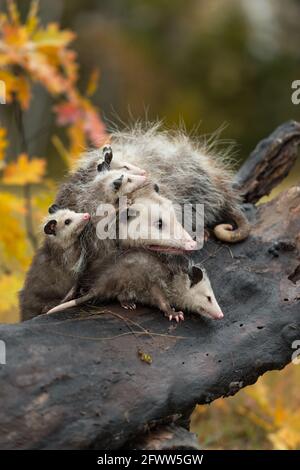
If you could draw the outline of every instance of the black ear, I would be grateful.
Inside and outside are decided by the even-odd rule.
[[[98,172],[102,172],[109,169],[106,163],[107,162],[103,162],[97,165],[97,170]]]
[[[191,286],[189,287],[192,287],[202,281],[203,277],[203,270],[199,267],[194,265],[189,273],[189,277],[191,281]]]
[[[110,146],[106,146],[103,148],[103,152],[104,160],[108,166],[111,162],[112,161],[113,155],[112,148]]]
[[[56,235],[56,231],[57,221],[53,219],[54,220],[50,220],[44,227],[44,230],[45,234],[50,235]]]
[[[158,184],[157,185],[155,182],[154,187],[155,192],[159,193],[159,189],[160,191]]]
[[[123,182],[124,176],[125,175],[121,175],[118,179],[114,180],[112,184],[115,191],[119,190]]]
[[[60,211],[60,207],[56,204],[54,204],[50,206],[48,210],[49,214],[52,214],[58,211],[59,209]]]

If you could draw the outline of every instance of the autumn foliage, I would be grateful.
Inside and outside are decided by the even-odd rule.
[[[99,71],[93,70],[83,93],[78,87],[79,69],[76,53],[70,46],[75,38],[74,32],[62,29],[57,23],[41,25],[38,14],[38,0],[33,0],[26,18],[22,19],[14,0],[8,0],[6,13],[0,13],[0,85],[4,83],[6,104],[0,104],[0,284],[0,322],[18,321],[18,292],[22,285],[39,237],[39,225],[55,195],[55,183],[46,172],[50,155],[31,155],[28,151],[23,123],[24,117],[35,97],[33,85],[37,83],[52,97],[52,111],[56,124],[51,140],[53,151],[50,156],[62,159],[67,168],[71,168],[82,151],[90,146],[98,146],[106,139],[105,128],[98,111],[90,100],[98,87]],[[287,370],[262,377],[257,384],[242,391],[235,397],[228,399],[219,399],[209,406],[198,406],[193,416],[193,429],[198,432],[201,445],[210,448],[257,448],[296,449],[300,447],[300,403],[295,384],[299,382],[300,367],[290,365]],[[14,155],[8,155],[12,138],[1,117],[3,107],[15,107],[20,118],[17,123],[21,152]],[[187,55],[186,67],[178,60],[180,69],[172,75],[180,77],[182,69],[185,75],[193,76],[195,60],[204,56],[195,48],[198,57]],[[190,85],[187,89],[184,102],[199,102],[199,97]],[[228,79],[228,70],[235,70],[218,60],[221,64],[217,74],[218,82],[222,83],[222,74]],[[207,42],[203,49],[213,48],[215,54],[219,53],[219,44]],[[208,90],[204,88],[203,103],[208,95],[209,111],[211,107]],[[232,116],[237,115],[240,122],[241,112],[234,107]],[[246,65],[247,81],[253,74],[249,73],[248,62],[244,61]],[[188,114],[192,120],[195,108],[193,104]],[[211,76],[215,76],[216,64],[213,60]],[[152,362],[145,355],[141,359],[146,362]],[[250,105],[243,108],[251,111]],[[215,80],[208,80],[215,86]],[[167,87],[173,87],[168,80]],[[219,38],[215,33],[211,38]],[[239,61],[238,71],[243,61]],[[268,116],[268,126],[272,116]],[[157,47],[157,51],[166,49]],[[251,81],[248,87],[251,93]],[[206,67],[205,60],[201,66]],[[192,71],[188,69],[191,63]]]
[[[17,311],[17,292],[21,287],[25,272],[30,262],[35,246],[36,228],[53,199],[55,186],[52,180],[46,177],[47,167],[45,155],[32,156],[28,154],[23,125],[24,112],[28,110],[33,99],[33,83],[39,83],[51,95],[53,102],[53,111],[57,128],[63,127],[66,133],[67,145],[54,133],[51,139],[59,158],[62,158],[69,169],[80,153],[90,145],[99,146],[105,137],[105,128],[97,110],[90,100],[97,87],[98,71],[93,71],[84,94],[78,90],[78,75],[79,69],[75,52],[69,46],[76,36],[72,31],[62,30],[58,24],[53,23],[42,26],[39,21],[38,12],[38,1],[33,0],[26,18],[23,22],[14,0],[8,0],[6,13],[0,15],[0,79],[5,86],[6,106],[17,107],[21,121],[17,123],[22,144],[22,152],[11,159],[6,158],[10,137],[7,130],[0,120],[0,169],[1,173],[0,216],[1,220],[0,243],[1,268],[0,275],[0,289],[5,292],[0,301],[0,320],[12,320],[8,312]],[[39,191],[34,191],[35,185],[39,185]]]

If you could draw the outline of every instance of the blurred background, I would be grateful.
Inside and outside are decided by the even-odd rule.
[[[39,242],[39,228],[41,221],[54,197],[57,185],[85,148],[101,145],[106,139],[111,126],[123,126],[137,119],[163,119],[167,126],[184,125],[196,135],[210,135],[220,128],[222,139],[236,142],[234,157],[237,167],[258,142],[286,120],[300,118],[300,107],[291,103],[292,82],[300,78],[300,0],[294,0],[131,0],[76,0],[0,1],[0,94],[4,84],[6,103],[0,105],[0,322],[15,322],[19,320],[17,292],[21,287],[33,254]],[[200,406],[194,411],[192,429],[198,432],[200,442],[208,448],[265,449],[300,448],[300,406],[299,392],[300,366],[289,366],[282,372],[268,373],[255,385],[240,392],[235,398],[217,400],[209,406]],[[298,163],[293,172],[276,192],[299,181],[300,167]]]

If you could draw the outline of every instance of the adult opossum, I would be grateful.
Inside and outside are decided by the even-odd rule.
[[[170,320],[175,319],[177,322],[184,319],[183,309],[217,319],[223,318],[223,314],[216,300],[208,277],[204,269],[197,265],[190,266],[188,270],[182,268],[174,273],[167,264],[162,263],[156,255],[141,249],[126,251],[116,253],[114,258],[110,257],[100,266],[96,262],[81,281],[81,289],[89,292],[79,298],[68,301],[52,309],[47,313],[52,313],[83,304],[92,300],[108,301],[117,298],[124,308],[136,309],[136,302],[159,308]]]
[[[44,225],[44,231],[46,238],[43,244],[37,252],[34,258],[26,278],[24,286],[19,295],[20,299],[21,316],[22,320],[27,320],[47,311],[52,306],[56,305],[63,299],[73,286],[77,279],[78,273],[83,270],[83,266],[85,261],[82,249],[82,235],[90,220],[90,215],[87,213],[76,213],[67,209],[60,210],[58,207],[52,206],[49,210],[50,214],[47,218]]]
[[[214,233],[219,239],[229,242],[237,242],[247,237],[250,231],[250,226],[239,205],[239,196],[232,186],[232,176],[221,156],[215,157],[213,153],[202,144],[195,142],[182,132],[169,132],[161,130],[160,125],[156,124],[147,127],[137,124],[131,129],[121,132],[113,132],[111,136],[111,144],[114,154],[114,162],[126,162],[144,169],[160,187],[161,194],[177,204],[204,204],[205,220],[205,227],[214,228]],[[85,154],[82,158],[79,167],[78,174],[88,172],[103,162],[102,150]],[[235,230],[228,222],[233,222],[236,226]]]

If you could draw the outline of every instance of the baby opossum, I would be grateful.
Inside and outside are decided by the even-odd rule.
[[[189,203],[194,204],[204,204],[205,222],[205,227],[213,227],[215,235],[221,240],[229,242],[237,242],[247,237],[250,231],[250,227],[239,206],[239,197],[233,188],[233,180],[230,172],[220,157],[215,158],[210,149],[198,143],[194,142],[182,132],[166,132],[161,130],[158,123],[145,128],[138,124],[125,132],[116,132],[112,134],[111,143],[114,153],[115,162],[125,160],[131,164],[144,168],[154,181],[159,183],[161,194],[177,204]],[[97,152],[91,154],[87,153],[80,163],[83,172],[92,168],[99,159]],[[220,224],[220,222],[234,222],[238,227],[234,230],[231,224]]]
[[[99,181],[99,175],[104,176],[110,170],[119,170],[119,177],[126,172],[136,176],[145,177],[146,171],[122,160],[113,159],[112,148],[106,144],[102,149],[90,151],[79,161],[78,166],[71,174],[65,183],[62,184],[58,192],[55,203],[60,207],[64,208],[68,208],[75,211],[81,211],[84,204],[89,203],[93,198],[88,199],[88,193],[93,186],[93,182]],[[94,189],[97,191],[97,201],[106,202],[107,193],[111,195],[111,189],[104,185]],[[89,164],[85,163],[88,154]],[[82,210],[89,210],[88,206]]]
[[[175,319],[177,322],[184,319],[184,310],[202,314],[215,319],[223,319],[223,314],[216,300],[207,275],[204,269],[196,265],[192,266],[187,272],[183,269],[173,273],[166,264],[162,263],[155,254],[139,249],[117,253],[114,259],[110,258],[100,266],[95,264],[84,279],[81,279],[82,290],[88,290],[88,293],[79,298],[68,301],[51,309],[48,313],[58,312],[65,309],[80,305],[92,300],[108,301],[117,298],[123,307],[134,309],[137,302],[159,308],[170,320]]]
[[[47,218],[44,227],[44,232],[46,236],[44,243],[37,252],[27,274],[24,286],[19,295],[22,321],[27,320],[47,311],[52,306],[57,305],[68,293],[76,281],[79,272],[83,269],[84,261],[84,255],[81,244],[81,237],[85,228],[89,222],[91,216],[87,213],[76,213],[67,209],[60,210],[57,206],[53,205],[49,210],[50,214]]]
[[[145,185],[147,180],[147,176],[133,174],[119,170],[112,170],[108,171],[101,171],[91,182],[86,184],[84,191],[77,192],[77,202],[76,206],[78,211],[87,210],[92,214],[96,213],[98,206],[102,203],[106,203],[115,204],[120,197],[133,193],[137,189]]]

